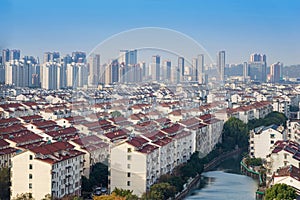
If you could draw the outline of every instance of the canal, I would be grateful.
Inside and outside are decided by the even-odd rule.
[[[238,200],[255,200],[255,193],[257,188],[258,182],[249,177],[240,174],[240,160],[242,159],[240,155],[231,157],[220,163],[216,168],[211,171],[203,173],[202,176],[201,183],[199,187],[191,191],[189,195],[184,199],[189,200],[195,199],[210,200],[219,200],[223,199]]]

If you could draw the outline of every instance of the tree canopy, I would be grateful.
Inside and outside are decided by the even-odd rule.
[[[281,199],[288,200],[292,200],[296,198],[297,197],[296,192],[294,188],[285,184],[276,184],[266,190],[266,192],[265,199],[268,200],[283,200]]]
[[[85,192],[91,192],[93,191],[93,187],[98,186],[107,187],[108,183],[108,166],[102,163],[96,163],[92,168],[90,174],[89,179],[83,176],[82,179],[82,190]]]
[[[227,121],[226,121],[223,127],[222,142],[222,148],[226,150],[233,150],[236,146],[241,147],[249,146],[248,145],[248,130],[247,126],[244,122],[239,119],[232,117]]]
[[[155,199],[160,200],[167,199],[175,197],[176,192],[176,188],[168,183],[159,183],[152,185],[149,192],[143,194],[142,199]]]
[[[9,199],[10,197],[10,169],[6,167],[0,169],[0,199]]]
[[[125,197],[126,200],[138,200],[138,196],[134,195],[132,190],[128,190],[117,188],[115,188],[112,193],[112,194],[116,194],[114,195],[121,197]]]
[[[248,129],[250,130],[260,126],[268,126],[273,124],[286,126],[287,117],[282,113],[280,113],[275,111],[270,113],[264,118],[262,119],[255,119],[248,122]]]

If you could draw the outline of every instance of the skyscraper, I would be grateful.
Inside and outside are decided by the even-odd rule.
[[[224,76],[225,64],[225,51],[220,51],[219,53],[218,51],[217,60],[217,67],[219,75],[219,80],[222,82],[224,82],[225,78]]]
[[[20,50],[12,49],[14,50],[10,50],[10,55],[9,56],[10,58],[8,59],[13,60],[19,60],[20,58]]]
[[[244,62],[243,67],[243,76],[244,82],[248,76],[248,70],[249,72],[248,67],[248,63],[246,62]]]
[[[44,63],[47,62],[53,61],[58,62],[59,62],[60,54],[59,52],[45,52],[44,55]]]
[[[51,90],[55,90],[59,89],[60,82],[59,84],[60,78],[60,73],[58,69],[59,65],[59,63],[53,62],[45,62],[42,67],[42,72],[43,76],[41,83],[43,89]]]
[[[17,87],[31,87],[32,85],[32,76],[34,73],[34,71],[35,65],[28,60],[20,59],[22,60],[11,60],[5,64],[5,84],[13,85]]]
[[[283,64],[279,62],[275,63],[270,66],[270,81],[273,83],[278,83],[280,80],[282,76],[281,77],[282,70],[281,72]]]
[[[185,70],[184,58],[183,57],[179,57],[178,60],[177,76],[177,83],[178,83],[184,80]]]
[[[137,65],[137,50],[120,50],[120,52],[119,63],[123,66],[122,68],[122,72],[120,75],[120,80],[123,82],[129,82],[133,81],[133,67]]]
[[[248,76],[250,76],[251,80],[253,81],[262,82],[260,83],[266,82],[267,75],[266,72],[266,65],[267,67],[266,59],[266,55],[262,54],[258,54],[254,53],[256,54],[251,54],[250,58],[250,62],[248,64]]]
[[[159,81],[160,81],[161,70],[160,61],[161,57],[158,55],[154,55],[156,56],[152,56],[151,70],[152,80]]]
[[[119,82],[119,70],[120,72],[119,68],[119,64],[117,59],[116,59],[112,61],[111,66],[111,82],[114,83]]]
[[[88,80],[88,84],[91,85],[97,85],[99,82],[101,74],[100,69],[100,55],[98,54],[91,54],[88,58],[89,75]]]
[[[2,64],[5,65],[5,63],[9,61],[10,57],[9,55],[10,55],[9,49],[3,49],[2,52]]]
[[[77,52],[72,52],[72,61],[76,63],[85,63],[86,59],[86,54],[85,52],[75,51]]]
[[[197,83],[204,84],[204,54],[199,54],[197,60],[196,76],[196,81],[197,81],[199,82]]]
[[[171,61],[167,60],[166,59],[163,63],[163,68],[164,70],[163,77],[164,82],[165,80],[170,82],[171,80]]]

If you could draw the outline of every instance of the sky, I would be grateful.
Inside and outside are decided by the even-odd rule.
[[[267,54],[268,64],[280,61],[287,65],[300,63],[300,1],[296,0],[41,0],[0,0],[0,48],[13,48],[20,49],[23,55],[42,56],[43,52],[50,51],[58,51],[62,54],[70,53],[75,50],[89,52],[100,43],[111,36],[120,32],[136,28],[147,27],[160,27],[175,30],[187,35],[192,38],[204,47],[214,60],[218,51],[226,50],[226,63],[241,63],[249,60],[250,54],[255,52]]]

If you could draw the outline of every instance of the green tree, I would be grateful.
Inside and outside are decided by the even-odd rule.
[[[248,166],[261,166],[263,163],[261,158],[252,158],[248,157],[247,159],[246,157],[245,164]]]
[[[112,193],[116,195],[116,196],[125,197],[126,199],[127,200],[137,200],[138,198],[138,196],[134,195],[132,190],[128,190],[117,188],[115,188]]]
[[[144,194],[143,193],[142,199],[149,199],[164,200],[169,198],[173,198],[175,196],[176,192],[176,188],[168,183],[158,183],[156,184],[155,184],[150,187],[150,191]]]
[[[120,117],[122,114],[118,111],[114,111],[110,113],[113,118],[118,117]]]
[[[273,124],[278,125],[282,125],[286,127],[286,124],[287,118],[283,113],[275,112],[276,111],[269,113],[265,118],[261,119],[256,119],[249,121],[247,125],[249,130],[251,130],[257,127],[262,126],[268,126]]]
[[[248,129],[246,124],[242,121],[239,119],[232,117],[224,124],[223,128],[222,139],[222,147],[226,150],[230,150],[234,149],[236,145],[239,147],[249,146],[248,145]]]
[[[85,192],[91,192],[93,191],[93,187],[98,186],[107,187],[108,183],[108,166],[102,163],[96,163],[96,164],[92,166],[90,174],[88,180],[86,177],[82,177],[82,191]]]
[[[41,200],[51,200],[52,199],[50,194],[49,194],[45,195],[45,197]]]
[[[5,167],[1,169],[0,170],[0,199],[9,199],[10,197],[10,169],[6,167]]]
[[[164,175],[163,175],[159,178],[159,182],[161,183],[163,182],[168,183],[176,188],[176,191],[177,193],[182,191],[183,189],[183,185],[185,184],[185,180],[184,182],[183,177],[174,175],[166,174]]]
[[[292,200],[296,198],[297,197],[296,192],[294,188],[285,184],[276,184],[266,190],[266,192],[265,199],[268,200],[283,200],[281,199],[288,200]]]
[[[34,200],[34,198],[33,198],[31,193],[23,193],[21,194],[17,194],[17,196],[11,200]]]

